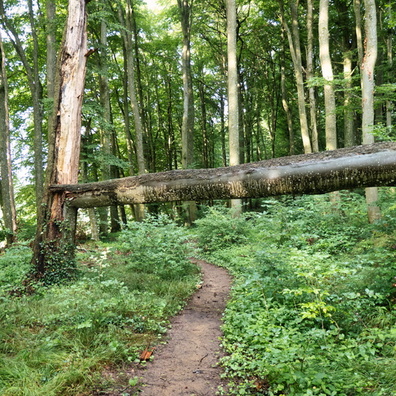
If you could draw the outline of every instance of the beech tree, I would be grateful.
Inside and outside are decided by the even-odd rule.
[[[9,122],[8,105],[8,92],[7,77],[5,67],[5,55],[3,47],[1,32],[0,33],[0,150],[1,188],[0,194],[5,230],[6,228],[6,242],[8,246],[15,241],[17,227],[15,201],[14,196],[14,191],[12,179],[11,158]]]
[[[375,85],[374,78],[374,70],[377,57],[377,17],[375,0],[365,0],[365,38],[364,55],[361,66],[362,103],[362,131],[364,144],[370,144],[374,142],[374,136],[372,132],[374,124],[374,89]],[[381,216],[379,208],[377,204],[378,198],[378,189],[372,187],[366,189],[366,200],[368,208],[368,217],[370,222],[373,222]]]
[[[77,183],[78,179],[81,132],[81,112],[85,79],[87,53],[86,14],[86,0],[69,0],[67,21],[63,43],[59,54],[55,88],[55,101],[52,122],[49,132],[49,150],[45,189],[38,220],[38,226],[33,248],[34,252],[32,260],[35,270],[35,278],[41,279],[46,282],[55,282],[57,277],[66,278],[73,275],[74,259],[74,246],[75,226],[77,211],[65,205],[65,192],[53,192],[49,190],[49,186],[54,184]]]
[[[193,167],[194,161],[194,120],[195,116],[191,64],[191,30],[192,20],[193,0],[178,0],[178,4],[183,38],[182,43],[182,69],[183,91],[183,110],[181,136],[182,144],[182,168],[187,169]],[[186,206],[186,223],[191,225],[196,217],[196,205],[194,201],[184,203]]]
[[[240,113],[238,81],[237,52],[237,12],[235,0],[226,0],[227,20],[227,44],[228,66],[228,119],[229,141],[229,166],[240,165],[240,127],[239,123]],[[233,199],[230,206],[234,209],[236,216],[241,210],[242,201]]]
[[[35,188],[37,211],[40,211],[40,204],[43,193],[44,176],[43,143],[43,119],[44,115],[43,108],[43,88],[40,76],[38,35],[36,21],[34,15],[32,0],[27,1],[29,25],[31,33],[31,40],[33,43],[33,51],[30,52],[25,46],[24,40],[19,33],[12,19],[7,14],[4,0],[0,0],[0,21],[7,35],[22,63],[27,77],[32,98],[33,116],[34,120],[33,124],[34,132],[33,144],[34,150],[34,160]]]
[[[330,54],[329,31],[329,0],[320,0],[319,13],[319,39],[320,61],[323,77],[325,81],[324,86],[325,115],[326,147],[327,150],[333,150],[337,148],[336,112],[335,95],[333,83],[333,72]]]
[[[178,170],[130,177],[100,182],[74,185],[63,185],[55,184],[49,187],[53,193],[64,193],[68,206],[76,208],[84,208],[117,204],[127,204],[192,200],[234,199],[272,196],[288,194],[320,194],[338,190],[372,186],[396,186],[396,143],[378,143],[371,145],[366,145],[329,151],[285,157],[228,167],[209,169]]]
[[[292,0],[289,2],[291,14],[291,19],[292,28],[290,28],[286,21],[284,9],[284,0],[279,0],[281,20],[281,22],[287,34],[291,54],[294,68],[298,99],[298,108],[300,123],[301,134],[305,153],[312,153],[312,146],[311,139],[309,135],[308,121],[306,109],[305,96],[304,81],[302,59],[300,39],[300,34],[298,20],[298,0]]]

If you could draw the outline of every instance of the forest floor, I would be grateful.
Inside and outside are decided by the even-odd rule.
[[[170,328],[163,343],[155,347],[152,357],[149,361],[128,368],[124,367],[124,373],[106,372],[104,376],[111,376],[119,386],[109,392],[100,392],[93,394],[110,396],[123,395],[164,396],[215,396],[220,386],[226,390],[226,383],[220,377],[222,371],[218,364],[222,354],[220,344],[222,317],[229,294],[231,283],[231,277],[225,269],[197,259],[192,259],[202,270],[202,282],[185,307],[179,314],[172,319]],[[121,386],[127,379],[139,378],[138,386]]]
[[[203,280],[201,286],[193,296],[183,311],[172,320],[172,325],[168,335],[168,342],[160,346],[154,352],[154,360],[137,374],[142,378],[141,395],[148,396],[188,395],[201,396],[215,396],[219,386],[226,386],[220,378],[221,368],[217,365],[222,353],[220,349],[221,325],[221,320],[229,293],[231,282],[231,278],[226,270],[203,261],[194,259],[194,262],[202,268]]]

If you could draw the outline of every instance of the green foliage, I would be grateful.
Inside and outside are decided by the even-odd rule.
[[[19,286],[26,277],[31,268],[30,262],[31,256],[31,251],[29,247],[22,245],[15,245],[8,249],[2,254],[0,256],[0,296],[1,296],[13,290],[17,286]]]
[[[283,395],[304,396],[316,395],[353,396],[363,395],[390,396],[396,393],[395,370],[396,333],[394,329],[396,317],[393,305],[395,300],[394,276],[396,268],[394,260],[394,227],[396,220],[392,209],[385,210],[385,221],[372,226],[368,225],[362,197],[356,194],[344,193],[336,204],[329,202],[327,197],[306,197],[263,201],[265,212],[261,215],[254,215],[246,222],[245,235],[249,235],[243,246],[230,243],[216,250],[214,245],[206,253],[209,259],[230,269],[236,279],[232,296],[225,313],[223,346],[228,354],[222,361],[231,389],[229,394],[279,396]],[[214,229],[218,218],[210,214],[204,223],[205,229],[210,229],[208,222],[212,221]],[[235,220],[229,216],[228,221],[230,229]]]
[[[247,234],[248,228],[246,224],[246,220],[243,215],[231,218],[230,210],[222,207],[212,207],[207,209],[207,212],[206,216],[196,221],[197,228],[195,232],[197,238],[202,248],[206,251],[212,251],[221,249],[234,244],[241,244],[247,240]]]
[[[154,274],[160,278],[172,280],[182,278],[184,274],[192,271],[196,267],[187,258],[188,250],[187,237],[183,229],[179,227],[166,216],[160,215],[156,217],[149,216],[142,222],[131,223],[123,233],[120,238],[119,250],[122,254],[130,250],[132,245],[132,252],[124,258],[128,269],[138,273],[143,272],[150,274]],[[171,250],[172,255],[168,254]]]
[[[50,287],[38,287],[35,294],[30,296],[12,297],[7,292],[18,284],[29,269],[22,259],[31,254],[27,248],[13,251],[18,260],[12,261],[11,250],[0,258],[1,291],[0,302],[0,394],[9,396],[20,395],[74,395],[91,393],[93,389],[104,393],[115,386],[113,381],[102,374],[106,367],[120,368],[123,364],[137,362],[140,351],[156,341],[167,329],[169,316],[177,312],[194,289],[198,279],[198,269],[189,263],[185,255],[187,251],[183,231],[164,218],[148,220],[140,225],[132,226],[120,235],[120,239],[110,244],[85,245],[78,250],[77,261],[81,277],[76,281]],[[125,379],[124,390],[130,392],[136,384],[136,378],[132,381]],[[143,263],[147,258],[151,264]],[[158,252],[158,261],[154,258]],[[145,259],[139,256],[144,253]]]

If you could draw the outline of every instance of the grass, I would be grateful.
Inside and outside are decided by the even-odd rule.
[[[140,352],[148,345],[157,341],[166,330],[171,316],[180,310],[188,296],[192,293],[199,278],[198,269],[187,260],[188,247],[185,242],[186,235],[171,222],[157,219],[126,229],[116,242],[108,243],[88,244],[79,249],[78,258],[80,274],[79,279],[73,283],[38,289],[33,296],[10,297],[9,291],[22,280],[29,269],[30,252],[28,248],[18,247],[8,250],[0,259],[0,394],[5,396],[30,395],[91,395],[93,390],[103,391],[119,385],[120,377],[103,373],[117,373],[117,369],[137,363]],[[121,380],[126,389],[130,384],[130,378],[125,377]],[[140,240],[144,233],[144,246]]]

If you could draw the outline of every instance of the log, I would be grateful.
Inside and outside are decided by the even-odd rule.
[[[305,194],[321,194],[333,191],[365,187],[396,186],[396,143],[387,142],[330,151],[285,157],[235,166],[211,169],[193,169],[170,171],[129,177],[99,182],[80,184],[57,184],[49,187],[52,192],[65,192],[68,205],[79,208],[99,207],[112,205],[180,201],[214,200],[244,198],[255,198],[290,194],[294,195]]]

